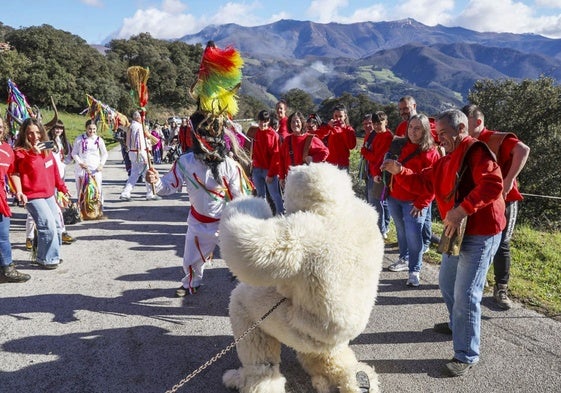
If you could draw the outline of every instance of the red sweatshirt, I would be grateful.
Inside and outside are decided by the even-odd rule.
[[[279,119],[279,124],[278,133],[280,137],[280,142],[282,143],[286,137],[286,136],[290,135],[290,133],[288,129],[288,117],[283,117],[285,118]]]
[[[48,198],[54,195],[55,188],[60,191],[66,194],[68,193],[67,187],[60,176],[57,164],[52,152],[48,152],[45,157],[43,154],[38,154],[31,150],[27,150],[19,148],[15,150],[14,174],[19,174],[21,181],[23,194],[25,194],[29,200],[41,198]]]
[[[309,134],[307,133],[301,135],[289,134],[280,147],[280,154],[279,179],[285,179],[290,166],[301,165],[304,163],[303,154],[304,147]],[[314,136],[311,141],[308,155],[312,157],[312,162],[320,162],[325,161],[329,153],[329,151],[320,139]],[[291,151],[292,153],[292,160],[291,157]]]
[[[258,129],[254,136],[252,154],[252,164],[254,168],[268,169],[267,176],[272,177],[279,174],[279,135],[270,127],[264,130]]]
[[[7,217],[11,217],[11,211],[7,199],[5,183],[6,175],[13,171],[14,155],[13,151],[9,144],[4,142],[0,142],[0,207],[0,214]]]
[[[503,186],[500,168],[484,147],[478,145],[471,148],[466,161],[468,167],[457,190],[458,199],[462,207],[469,216],[466,228],[466,235],[493,235],[502,231],[506,225],[505,204],[502,195]],[[441,158],[430,167],[417,174],[406,168],[397,177],[407,178],[404,183],[410,192],[434,192],[439,211],[441,217],[446,217],[447,212],[455,206],[455,198],[447,198],[454,188],[456,176],[462,157],[474,138],[468,136],[464,138],[458,147],[451,153]]]
[[[421,193],[417,190],[409,191],[406,183],[409,180],[403,177],[396,176],[391,183],[390,194],[392,197],[401,201],[412,201],[414,206],[420,209],[427,207],[431,203],[434,198],[433,192],[425,192]],[[436,147],[427,151],[423,151],[419,152],[402,165],[411,170],[415,173],[419,173],[425,168],[432,166],[440,157],[436,149]],[[413,154],[419,146],[408,141],[403,147],[398,160],[400,162]]]
[[[369,150],[363,146],[361,150],[361,154],[368,162],[369,172],[372,177],[379,176],[381,175],[380,167],[383,161],[385,155],[388,151],[390,147],[393,138],[393,134],[388,130],[387,130],[376,135],[373,140],[372,145]],[[367,140],[369,136],[365,136],[365,143]],[[376,131],[371,131],[374,133]]]
[[[350,151],[356,147],[356,137],[354,129],[350,126],[345,125],[332,127],[328,125],[329,129],[329,133],[327,136],[327,146],[329,150],[329,155],[326,161],[337,166],[348,167],[349,163]]]

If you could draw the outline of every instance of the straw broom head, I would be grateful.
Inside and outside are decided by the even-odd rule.
[[[132,66],[127,69],[127,73],[130,85],[133,90],[137,95],[138,103],[141,108],[145,107],[148,101],[148,95],[147,82],[149,75],[149,69],[138,66]]]

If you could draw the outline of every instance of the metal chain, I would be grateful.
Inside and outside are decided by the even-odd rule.
[[[209,366],[218,360],[228,352],[235,346],[252,331],[257,327],[277,308],[285,301],[287,300],[287,298],[283,298],[278,302],[267,312],[258,320],[251,325],[246,331],[231,343],[225,348],[190,374],[176,384],[170,389],[164,393],[175,393],[185,384]]]

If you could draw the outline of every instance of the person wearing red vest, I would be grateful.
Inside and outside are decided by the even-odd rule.
[[[418,173],[406,168],[396,160],[390,159],[384,161],[382,169],[408,181],[402,183],[412,192],[434,192],[437,205],[444,224],[444,236],[451,238],[465,225],[465,230],[459,252],[443,252],[439,276],[439,286],[449,314],[449,323],[439,323],[435,325],[435,332],[451,334],[453,339],[454,358],[445,364],[444,371],[448,376],[463,376],[479,361],[480,355],[481,305],[486,275],[490,265],[491,257],[495,254],[500,242],[502,230],[506,227],[505,208],[501,170],[487,146],[469,135],[468,130],[468,120],[464,113],[457,109],[450,109],[436,116],[436,128],[441,145],[447,153],[431,166]]]
[[[501,242],[493,260],[495,284],[494,289],[494,299],[499,307],[509,310],[513,305],[508,296],[508,284],[510,276],[511,255],[510,250],[510,242],[516,221],[518,209],[518,204],[523,198],[518,189],[516,178],[524,167],[530,152],[530,148],[519,140],[514,134],[489,130],[485,127],[483,111],[475,105],[466,105],[462,110],[468,118],[468,128],[471,136],[486,143],[495,155],[502,172],[504,187],[503,193],[506,205],[506,216],[507,224],[502,233]]]

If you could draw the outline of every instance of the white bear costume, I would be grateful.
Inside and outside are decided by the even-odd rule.
[[[260,325],[236,345],[242,367],[236,370],[228,370],[223,377],[224,384],[243,393],[285,393],[285,379],[279,370],[281,343],[296,350],[299,361],[312,378],[312,383],[317,392],[327,393],[338,387],[341,393],[378,392],[378,380],[374,370],[365,363],[359,363],[348,343],[363,331],[367,324],[375,300],[383,256],[384,244],[377,225],[377,215],[373,208],[355,196],[347,173],[326,162],[306,166],[291,167],[287,179],[285,193],[286,216],[273,216],[267,202],[261,198],[246,198],[234,200],[224,210],[219,229],[221,253],[232,272],[241,282],[231,294],[229,313],[234,334],[237,338],[283,298],[288,298],[264,320]],[[366,387],[358,382],[367,376]]]

